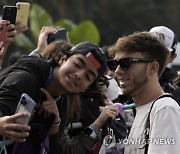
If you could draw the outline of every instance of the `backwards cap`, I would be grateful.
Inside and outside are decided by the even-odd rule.
[[[152,28],[151,27],[150,32],[157,34],[155,33],[159,34],[158,33],[163,35],[164,39],[162,42],[163,44],[164,42],[164,44],[171,53],[172,51],[175,52],[177,47],[177,40],[175,35],[173,31],[170,29],[164,26],[157,26]]]
[[[98,73],[99,76],[103,75],[107,68],[107,59],[105,54],[100,47],[99,47],[91,42],[87,41],[80,43],[73,47],[70,51],[72,52],[81,54],[85,56],[92,62],[96,69],[97,69]]]

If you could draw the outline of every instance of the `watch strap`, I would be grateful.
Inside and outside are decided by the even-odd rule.
[[[95,127],[92,125],[90,125],[89,128],[91,128],[96,134],[98,136],[100,131]]]

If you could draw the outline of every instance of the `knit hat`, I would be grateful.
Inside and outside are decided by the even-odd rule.
[[[100,47],[99,47],[91,42],[87,41],[80,43],[73,47],[70,51],[72,52],[81,54],[87,57],[93,64],[97,70],[98,71],[98,75],[101,76],[103,75],[107,68],[107,59],[105,54]]]
[[[174,51],[175,53],[177,46],[177,40],[174,32],[170,29],[164,26],[157,26],[152,28],[151,27],[150,32],[152,32],[154,34],[162,34],[164,38],[162,41],[163,44],[164,42],[164,44],[170,52]],[[161,36],[158,36],[158,40],[160,37]]]

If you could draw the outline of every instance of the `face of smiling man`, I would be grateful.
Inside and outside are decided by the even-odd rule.
[[[96,68],[93,64],[88,58],[81,54],[76,54],[72,56],[69,59],[61,65],[58,71],[58,76],[59,83],[64,90],[65,91],[72,93],[76,93],[85,91],[88,87],[90,85],[94,82],[98,75],[97,69]]]
[[[115,72],[116,74],[117,79],[121,87],[124,94],[132,96],[137,95],[135,94],[142,92],[145,87],[145,86],[148,81],[147,71],[147,67],[148,63],[134,63],[126,70],[122,70],[120,66],[117,67]],[[113,59],[119,60],[123,58],[144,58],[140,53],[136,52],[134,53],[129,54],[123,53],[116,53],[115,58]]]

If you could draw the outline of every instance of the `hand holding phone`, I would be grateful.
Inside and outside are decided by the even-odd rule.
[[[1,48],[4,47],[5,47],[5,43],[6,35],[7,25],[5,24],[0,24],[0,42],[3,42],[3,46],[2,44]]]
[[[54,41],[59,40],[61,40],[68,41],[67,32],[68,31],[64,28],[61,28],[60,30],[59,28],[55,34],[50,34],[48,35],[47,44],[49,44]]]
[[[3,53],[0,52],[0,60],[3,60],[4,56],[5,51],[4,53],[5,46],[6,34],[7,27],[6,24],[0,24],[0,42],[3,43],[0,47],[0,51],[3,51],[1,52]]]
[[[7,20],[10,21],[10,24],[14,24],[15,26],[16,16],[17,10],[16,6],[10,6],[6,5],[3,7],[3,11],[2,18],[3,20]]]
[[[17,9],[16,22],[19,21],[25,26],[27,26],[28,22],[29,14],[30,7],[30,3],[24,2],[17,2],[16,5]]]
[[[28,94],[23,93],[21,96],[21,97],[16,110],[16,113],[19,113],[24,112],[28,114],[28,115],[27,117],[18,119],[16,122],[20,124],[27,125],[34,112],[36,104],[34,100],[27,95]]]

